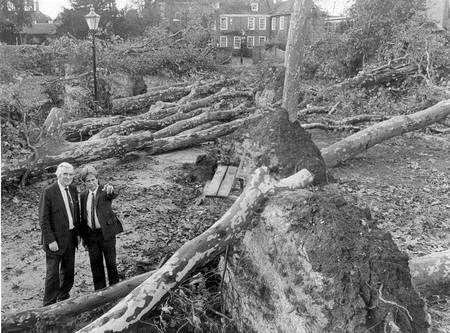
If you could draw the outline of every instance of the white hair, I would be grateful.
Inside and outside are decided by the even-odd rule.
[[[57,169],[55,173],[57,177],[63,172],[63,169],[69,169],[73,171],[74,169],[74,168],[71,164],[66,162],[61,162],[57,167]]]

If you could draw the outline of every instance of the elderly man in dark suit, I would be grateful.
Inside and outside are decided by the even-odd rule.
[[[124,230],[122,226],[112,209],[112,200],[117,197],[117,193],[114,192],[114,188],[110,185],[100,186],[97,177],[97,172],[93,166],[86,166],[82,171],[82,178],[86,185],[87,189],[81,193],[80,199],[81,207],[81,216],[80,233],[84,243],[88,250],[89,254],[91,270],[93,275],[94,289],[98,290],[106,287],[106,282],[103,257],[105,261],[108,274],[109,286],[119,282],[119,278],[116,261],[116,235]]]
[[[69,293],[73,285],[74,279],[75,250],[78,243],[77,235],[79,223],[79,206],[77,189],[72,183],[74,175],[74,167],[68,163],[64,162],[58,166],[56,171],[57,181],[45,188],[40,198],[39,213],[39,217],[42,234],[42,240],[43,248],[46,254],[46,270],[45,287],[43,305],[45,306],[69,298]]]

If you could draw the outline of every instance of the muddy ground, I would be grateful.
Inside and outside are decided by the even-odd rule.
[[[450,248],[450,153],[450,138],[440,135],[431,135],[424,132],[416,132],[393,139],[372,148],[367,152],[332,170],[332,174],[343,190],[356,196],[361,205],[369,207],[373,216],[382,222],[380,227],[390,232],[400,249],[413,257]],[[196,148],[157,156],[132,155],[122,159],[110,159],[96,164],[101,173],[101,179],[114,185],[120,192],[120,196],[115,200],[114,207],[124,225],[125,232],[118,237],[117,247],[118,267],[123,278],[154,268],[164,256],[171,253],[187,240],[199,234],[220,217],[233,202],[233,198],[206,198],[201,204],[197,204],[202,191],[203,183],[189,180],[187,163],[192,164],[197,156],[212,148],[213,143]],[[39,195],[43,187],[53,180],[49,179],[17,192],[2,193],[2,249],[2,313],[27,309],[40,306],[42,301],[45,270],[44,253],[39,245],[40,233],[38,218],[38,207]],[[82,249],[76,253],[76,275],[72,296],[80,295],[93,290],[87,252]],[[431,316],[435,321],[433,332],[450,332],[450,307],[448,299],[435,297],[429,299]],[[326,146],[349,133],[338,134],[314,131],[313,138],[320,148]],[[239,187],[236,183],[232,195],[239,195]]]

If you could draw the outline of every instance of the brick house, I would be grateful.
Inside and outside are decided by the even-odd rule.
[[[221,2],[215,4],[217,19],[213,29],[216,33],[215,39],[216,45],[222,48],[230,48],[236,50],[240,50],[242,41],[245,48],[250,48],[264,46],[269,38],[269,28],[270,12],[272,9],[273,2],[269,0],[264,1],[260,0],[250,0],[248,1],[235,1]]]

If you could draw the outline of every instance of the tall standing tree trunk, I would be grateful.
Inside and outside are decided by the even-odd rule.
[[[283,93],[283,102],[282,106],[287,110],[291,122],[295,121],[297,117],[297,109],[299,93],[299,84],[302,65],[304,60],[305,46],[307,43],[310,36],[311,28],[311,11],[313,7],[313,0],[296,0],[292,11],[286,49],[285,62],[286,69]]]

